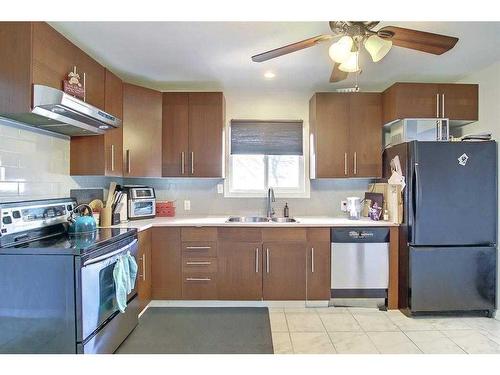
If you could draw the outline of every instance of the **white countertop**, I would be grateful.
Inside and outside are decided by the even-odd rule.
[[[294,223],[279,223],[269,222],[249,223],[235,222],[227,223],[228,216],[205,216],[203,217],[157,217],[153,219],[135,220],[130,220],[129,222],[118,224],[112,227],[119,228],[136,228],[139,232],[154,227],[160,227],[164,226],[169,227],[211,227],[215,226],[234,227],[330,227],[341,227],[348,226],[352,227],[369,226],[375,227],[378,226],[397,226],[397,224],[385,221],[375,221],[365,218],[358,220],[350,220],[346,218],[338,217],[294,217],[298,221]]]

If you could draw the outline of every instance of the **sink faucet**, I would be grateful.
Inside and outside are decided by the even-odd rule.
[[[275,212],[272,206],[272,203],[275,202],[275,198],[274,191],[272,187],[271,186],[268,190],[267,197],[267,216],[268,218],[272,218],[274,216]]]

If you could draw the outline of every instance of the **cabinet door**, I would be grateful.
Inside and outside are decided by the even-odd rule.
[[[387,123],[397,119],[408,118],[435,118],[439,116],[438,99],[438,85],[425,83],[397,83],[387,89],[383,94],[383,122]]]
[[[302,242],[264,242],[263,247],[264,266],[263,289],[263,300],[305,300],[306,296],[306,243]]]
[[[262,300],[262,243],[253,242],[220,241],[218,249],[218,298],[224,300]]]
[[[354,93],[350,95],[350,121],[349,144],[349,155],[351,159],[349,174],[353,177],[381,177],[382,169],[382,115],[381,94],[377,93]]]
[[[330,300],[330,295],[331,264],[330,256],[331,258],[330,242],[322,241],[317,241],[315,242],[309,242],[307,252],[307,300]]]
[[[451,120],[476,121],[478,120],[478,84],[439,84],[439,91],[441,95],[440,99],[441,113],[441,117],[448,118]]]
[[[138,239],[139,243],[138,260],[138,272],[137,277],[138,295],[140,307],[140,310],[144,309],[151,300],[151,289],[152,285],[151,270],[151,245],[152,243],[151,230],[146,230],[138,233]]]
[[[224,99],[222,93],[218,92],[207,92],[203,93],[189,93],[189,158],[188,171],[190,176],[197,177],[223,177],[222,173],[223,159],[223,137],[224,115]]]
[[[152,279],[152,299],[181,299],[182,295],[182,281],[181,274],[182,270],[181,251],[180,228],[157,227],[152,229],[152,259],[150,263],[152,267],[151,271]]]
[[[163,93],[163,113],[162,117],[163,125],[162,173],[163,177],[185,177],[189,175],[188,164],[188,157],[189,109],[189,93]]]
[[[123,84],[123,137],[124,159],[124,176],[129,177],[161,177],[161,172],[162,126],[162,96],[160,92],[134,85],[128,84]]]
[[[105,176],[122,176],[123,172],[123,126],[118,128],[107,130],[104,136],[105,142]],[[123,85],[121,79],[106,69],[105,84],[105,103],[104,110],[123,120]]]
[[[64,37],[45,22],[35,22],[33,25],[33,43],[32,54],[33,62],[33,69],[32,73],[33,83],[45,85],[62,90],[63,81],[69,72],[76,66],[81,79],[83,85],[83,75],[85,72],[86,94],[86,101],[91,104],[99,108],[104,108],[104,80],[105,73],[103,67]]]
[[[349,159],[348,155],[349,149],[349,95],[345,94],[329,93],[318,93],[313,97],[310,110],[314,112],[312,116],[314,120],[313,146],[315,149],[315,177],[321,178],[347,177],[349,169]]]

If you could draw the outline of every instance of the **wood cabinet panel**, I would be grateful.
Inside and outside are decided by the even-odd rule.
[[[217,227],[204,227],[200,228],[192,227],[186,227],[181,230],[182,241],[217,241]]]
[[[262,228],[262,238],[264,242],[272,242],[295,241],[307,241],[307,228]]]
[[[213,241],[190,241],[186,242],[182,241],[182,252],[183,256],[188,257],[217,257],[217,242]]]
[[[349,154],[352,159],[352,166],[349,171],[351,176],[356,177],[382,177],[382,109],[381,94],[377,93],[355,93],[350,96],[350,116],[349,139]]]
[[[259,242],[250,242],[230,241],[224,240],[219,243],[218,254],[218,298],[224,300],[258,300],[262,299],[262,244]]]
[[[305,300],[306,296],[306,242],[264,242],[263,247],[263,263],[264,267],[263,272],[263,300]]]
[[[479,89],[479,85],[475,84],[439,84],[440,101],[441,111],[441,117],[448,118],[451,120],[477,121],[479,117],[478,113]]]
[[[175,228],[157,227],[152,229],[152,260],[151,262],[152,268],[151,272],[152,276],[152,299],[182,299],[182,266],[180,232],[180,228]]]
[[[213,273],[193,272],[187,274],[183,274],[182,293],[182,298],[185,300],[212,300],[217,299],[217,275]]]
[[[383,92],[383,122],[387,123],[397,119],[408,118],[434,118],[439,116],[438,95],[438,85],[425,83],[396,83]]]
[[[146,230],[138,233],[138,243],[139,247],[138,254],[138,272],[137,276],[138,282],[138,295],[140,307],[140,310],[144,309],[151,300],[152,294],[152,278],[151,274],[152,266],[151,268],[152,239],[151,230]]]
[[[106,131],[104,139],[105,169],[104,175],[108,176],[123,176],[123,126],[120,127]],[[104,107],[105,111],[123,120],[123,84],[121,79],[108,70],[105,70],[105,102]]]
[[[331,253],[330,242],[319,241],[308,242],[307,257],[307,300],[329,300],[330,298],[331,261]]]
[[[188,137],[189,133],[189,93],[163,93],[163,113],[162,117],[163,125],[163,132],[162,175],[168,177],[185,177],[189,175],[188,165],[189,149]]]
[[[223,163],[223,138],[224,116],[224,100],[222,92],[204,92],[202,93],[189,93],[189,153],[188,157],[189,161],[188,170],[190,176],[199,177],[223,177],[222,169]]]
[[[218,239],[221,240],[237,241],[248,242],[262,242],[262,228],[251,228],[223,227],[219,227],[218,230]]]
[[[209,257],[193,256],[189,256],[184,255],[182,262],[182,270],[183,274],[187,273],[187,274],[195,272],[212,273],[217,273],[218,267],[217,262],[217,258]]]
[[[129,177],[161,177],[162,131],[162,94],[157,91],[134,85],[128,84],[123,84],[123,138],[124,160],[124,176]]]

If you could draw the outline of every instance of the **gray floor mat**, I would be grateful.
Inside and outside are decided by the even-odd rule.
[[[149,309],[140,317],[139,324],[115,353],[122,354],[245,354],[273,354],[273,349],[268,308],[231,308],[227,307],[219,308],[172,308],[154,307]]]

